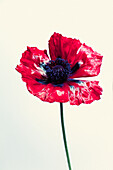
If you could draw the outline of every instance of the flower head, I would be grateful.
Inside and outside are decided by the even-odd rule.
[[[49,49],[51,60],[48,56],[46,50],[40,50],[35,47],[27,47],[27,50],[22,54],[22,58],[20,60],[20,64],[16,66],[16,70],[22,74],[22,80],[25,82],[30,93],[44,101],[52,103],[53,102],[59,102],[63,103],[69,101],[71,105],[79,105],[83,103],[89,104],[95,100],[99,100],[102,93],[102,88],[98,85],[99,81],[77,80],[77,78],[82,77],[89,77],[96,76],[99,74],[102,61],[102,55],[96,52],[90,47],[86,45],[81,43],[79,40],[65,37],[58,33],[54,33],[51,37],[49,41]]]

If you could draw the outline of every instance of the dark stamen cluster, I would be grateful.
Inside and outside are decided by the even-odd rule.
[[[69,76],[70,72],[71,72],[71,68],[69,63],[67,63],[69,62],[65,60],[60,58],[57,58],[55,61],[51,60],[51,61],[42,67],[46,70],[47,77],[47,81],[54,84],[61,84],[65,82]]]

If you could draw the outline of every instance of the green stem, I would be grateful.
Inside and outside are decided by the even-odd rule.
[[[69,169],[70,170],[72,170],[69,156],[67,143],[66,136],[64,123],[63,110],[63,105],[64,104],[60,103],[60,108],[61,122],[62,130],[64,143],[65,149],[67,160],[68,165]]]

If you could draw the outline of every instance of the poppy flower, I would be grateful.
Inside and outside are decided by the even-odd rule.
[[[102,55],[96,52],[90,47],[85,44],[82,44],[79,40],[65,37],[58,33],[54,33],[50,38],[49,42],[49,46],[50,58],[47,53],[47,50],[40,50],[36,47],[27,47],[27,50],[22,54],[22,58],[20,60],[20,64],[16,68],[17,71],[21,73],[23,82],[26,82],[26,85],[29,92],[43,101],[50,102],[50,103],[54,102],[58,102],[63,103],[69,101],[71,105],[80,105],[81,103],[90,104],[95,100],[99,100],[102,93],[102,88],[98,84],[100,83],[97,81],[81,80],[76,78],[84,77],[88,77],[97,76],[100,71],[100,67],[102,63]]]

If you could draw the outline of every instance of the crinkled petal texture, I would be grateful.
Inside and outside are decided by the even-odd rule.
[[[63,86],[63,87],[56,86],[50,83],[46,85],[35,81],[30,81],[32,82],[27,83],[27,87],[30,93],[39,98],[43,101],[52,103],[55,102],[63,102],[61,103],[67,102],[69,101],[68,90],[68,86],[65,82]]]
[[[77,63],[79,64],[79,68],[76,72],[71,75],[72,78],[81,77],[85,77],[96,76],[98,75],[100,71],[100,67],[102,63],[102,56],[98,53],[94,51],[93,50],[92,48],[87,46],[87,45],[81,43],[79,40],[70,38],[64,37],[60,34],[58,33],[54,33],[51,37],[49,41],[49,47],[50,55],[52,59],[53,60],[54,60],[58,57],[60,57],[66,60],[71,64],[71,69]]]
[[[87,46],[88,45],[83,44],[79,49],[76,55],[76,64],[78,61],[79,67],[79,69],[71,76],[72,78],[79,77],[89,77],[96,76],[100,73],[100,69],[102,62],[102,58],[103,56],[98,53],[94,51],[93,50],[92,48]]]
[[[40,64],[43,63],[47,63],[49,60],[48,56],[44,53],[46,52],[38,49],[39,48],[33,47],[27,47],[27,49],[22,55],[22,57],[20,61],[21,64],[19,65],[17,65],[16,70],[22,74],[22,77],[23,81],[27,82],[30,81],[37,79],[35,78],[42,79],[42,76],[46,76],[46,75],[43,69],[40,68]]]
[[[75,59],[76,61],[76,54],[81,45],[80,41],[79,40],[70,38],[64,37],[60,34],[59,33],[55,33],[50,37],[49,44],[49,49],[50,55],[52,59],[53,60],[54,60],[58,57],[62,57],[60,58],[67,60],[69,64],[70,62],[72,68],[75,65],[73,64],[76,64]]]
[[[80,105],[82,103],[89,104],[93,102],[94,100],[98,100],[100,99],[100,95],[102,95],[102,88],[98,85],[99,83],[99,81],[91,81],[83,80],[79,80],[75,82],[68,82],[69,88],[69,100],[71,105]]]
[[[99,100],[102,93],[102,88],[97,84],[100,82],[96,81],[87,81],[82,80],[78,81],[74,81],[76,82],[71,81],[67,81],[69,82],[63,84],[63,87],[57,86],[54,85],[50,83],[46,85],[40,83],[35,81],[29,81],[29,83],[27,83],[27,87],[30,93],[31,93],[39,98],[43,101],[50,102],[50,103],[55,102],[60,102],[62,103],[67,102],[69,101],[71,105],[79,105],[82,103],[89,104],[93,102],[95,100]]]

